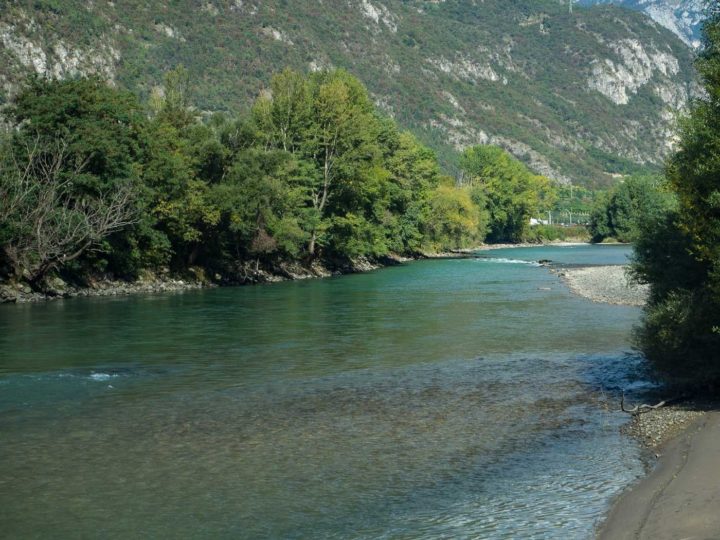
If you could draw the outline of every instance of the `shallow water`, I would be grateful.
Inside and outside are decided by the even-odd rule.
[[[588,538],[612,496],[643,472],[637,446],[617,433],[624,416],[605,410],[620,387],[641,383],[640,360],[629,352],[629,331],[641,312],[636,308],[593,304],[571,295],[554,274],[534,263],[540,259],[579,264],[621,264],[630,252],[623,245],[527,248],[482,252],[479,259],[423,261],[370,273],[323,280],[112,299],[77,299],[40,305],[0,306],[0,507],[0,537],[439,538]]]

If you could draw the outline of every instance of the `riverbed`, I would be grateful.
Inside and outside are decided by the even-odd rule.
[[[0,305],[0,530],[9,537],[348,538],[590,538],[614,495],[644,473],[638,445],[618,430],[627,417],[613,411],[620,389],[643,386],[642,361],[630,350],[630,330],[641,314],[638,307],[595,304],[573,295],[557,276],[535,262],[545,258],[564,264],[623,265],[630,251],[626,246],[552,246],[483,252],[475,259],[421,261],[368,273],[312,281],[118,298],[82,298],[37,305]]]

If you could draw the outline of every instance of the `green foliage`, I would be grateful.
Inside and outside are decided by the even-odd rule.
[[[482,225],[480,210],[473,200],[469,188],[459,189],[452,186],[441,185],[434,192],[430,201],[430,209],[431,215],[428,225],[430,235],[436,247],[449,247],[455,249],[469,247],[479,244],[484,238],[484,231]]]
[[[633,176],[625,179],[610,190],[598,198],[590,214],[589,230],[593,242],[601,242],[607,239],[612,239],[622,242],[635,242],[647,224],[654,224],[665,216],[675,205],[675,197],[669,190],[667,184],[662,177],[652,176]]]
[[[688,118],[683,123],[679,149],[668,164],[667,175],[670,185],[678,200],[678,208],[643,228],[639,239],[634,270],[638,278],[651,284],[652,296],[642,328],[638,332],[638,342],[647,356],[671,382],[716,390],[720,381],[720,248],[720,121],[720,17],[716,8],[705,26],[705,46],[698,63],[705,85],[706,97],[695,103]]]
[[[63,161],[63,174],[71,174],[70,164],[83,164],[70,184],[69,200],[83,201],[124,185],[133,186],[132,220],[104,235],[65,271],[79,275],[98,270],[121,276],[137,276],[141,270],[168,267],[181,272],[195,265],[230,279],[246,279],[249,266],[271,268],[285,261],[321,261],[342,265],[352,259],[470,247],[482,243],[488,235],[492,241],[518,241],[562,238],[566,233],[551,227],[529,228],[530,217],[557,207],[559,189],[498,147],[480,146],[467,149],[461,157],[463,175],[461,183],[441,174],[437,157],[412,134],[399,130],[395,122],[378,114],[364,85],[344,70],[304,74],[287,69],[274,77],[247,113],[199,115],[191,104],[192,85],[184,67],[166,73],[164,86],[154,90],[145,107],[131,95],[91,78],[61,82],[33,79],[9,109],[16,129],[8,145],[20,149],[36,137],[66,144],[69,158]],[[6,243],[12,232],[7,224],[0,229],[1,241]],[[18,217],[11,226],[28,226]]]
[[[129,182],[115,184],[111,190],[101,189],[90,192],[78,188],[84,181],[83,164],[73,163],[65,141],[46,141],[38,136],[33,141],[23,141],[22,132],[17,132],[13,140],[3,141],[0,156],[0,264],[7,267],[5,272],[16,279],[23,279],[34,285],[39,284],[49,272],[74,261],[90,249],[98,247],[114,232],[136,222],[135,187]]]
[[[68,166],[83,165],[83,177],[76,188],[90,191],[112,187],[116,182],[137,181],[139,171],[137,166],[140,158],[145,121],[142,108],[133,94],[111,88],[104,82],[96,78],[71,80],[63,82],[32,77],[5,113],[11,123],[23,127],[16,135],[16,146],[27,146],[31,140],[60,140],[67,145]]]
[[[31,77],[6,112],[8,119],[19,128],[13,132],[11,146],[18,162],[29,161],[28,151],[38,146],[64,149],[60,177],[70,183],[63,188],[66,193],[65,204],[74,205],[96,199],[102,194],[115,192],[124,186],[132,186],[137,195],[134,200],[141,218],[139,222],[102,240],[105,253],[115,259],[112,264],[123,273],[131,273],[138,267],[139,253],[136,247],[152,237],[151,226],[143,213],[145,189],[141,177],[147,139],[147,120],[142,106],[134,95],[129,92],[112,88],[98,78],[79,79],[65,81],[47,80]],[[102,270],[109,261],[95,252],[83,256],[83,263]]]
[[[128,201],[133,218],[106,232],[65,271],[78,275],[97,270],[124,276],[137,276],[141,270],[170,266],[181,272],[194,264],[232,279],[235,272],[244,280],[246,263],[271,267],[279,262],[320,259],[344,264],[348,259],[382,257],[391,252],[411,255],[431,245],[441,249],[484,239],[482,211],[467,191],[446,186],[451,195],[437,191],[442,178],[436,156],[411,134],[399,131],[394,122],[378,115],[363,84],[343,70],[304,75],[287,69],[272,80],[270,93],[262,93],[249,113],[235,117],[219,113],[202,119],[190,105],[188,72],[181,67],[166,74],[164,87],[156,89],[145,109],[132,95],[90,78],[62,82],[33,79],[8,110],[16,129],[7,143],[0,188],[5,195],[23,188],[21,160],[14,159],[35,140],[56,142],[64,151],[57,178],[62,189],[56,205],[70,228],[72,209],[81,206],[129,184],[134,194]],[[11,256],[20,230],[31,228],[29,213],[20,215],[8,204],[0,208],[8,216],[0,227],[0,244],[8,272],[22,274],[30,263]],[[444,195],[460,200],[460,208],[445,208]],[[42,185],[42,178],[31,177],[31,190]],[[443,225],[431,223],[436,216]]]
[[[309,235],[307,252],[312,258],[319,248],[336,258],[385,255],[390,251],[409,253],[418,251],[422,246],[425,223],[429,216],[429,195],[438,183],[439,169],[435,156],[408,133],[399,132],[394,123],[378,116],[366,90],[357,79],[342,71],[314,73],[308,77],[290,70],[286,70],[271,80],[271,94],[259,98],[251,111],[263,147],[286,152],[299,164],[296,186],[304,202],[300,225]]]
[[[524,165],[501,148],[494,146],[475,146],[465,150],[460,161],[465,183],[472,186],[475,198],[486,202],[489,215],[489,240],[495,242],[519,242],[530,238],[530,218],[540,212],[551,209],[557,198],[557,192],[548,179],[534,174]]]
[[[279,254],[284,256],[297,257],[301,254],[308,235],[302,228],[303,222],[302,210],[303,200],[302,189],[297,186],[297,163],[290,154],[282,151],[263,151],[254,148],[240,152],[234,159],[223,181],[211,187],[211,200],[221,213],[225,230],[224,241],[231,252],[240,257],[268,258]]]

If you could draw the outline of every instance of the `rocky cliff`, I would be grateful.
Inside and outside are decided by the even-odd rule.
[[[588,5],[612,3],[643,12],[656,22],[674,33],[690,46],[696,48],[700,46],[700,33],[701,25],[705,15],[706,0],[580,0],[581,4]]]

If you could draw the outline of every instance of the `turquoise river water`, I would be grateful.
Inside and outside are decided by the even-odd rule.
[[[482,252],[479,259],[422,261],[369,273],[312,281],[108,299],[76,299],[36,305],[0,305],[0,538],[415,538],[590,538],[613,496],[644,472],[638,447],[618,432],[626,417],[614,411],[619,388],[642,385],[640,360],[630,352],[630,330],[641,314],[638,308],[594,304],[570,294],[558,277],[533,262],[543,258],[569,264],[622,264],[630,250],[620,245],[523,248]]]

